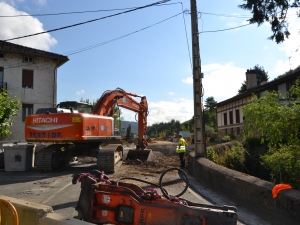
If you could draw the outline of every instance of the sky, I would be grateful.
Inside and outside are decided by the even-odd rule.
[[[70,60],[58,69],[58,85],[57,102],[87,99],[94,101],[99,98],[107,90],[121,88],[128,92],[146,96],[149,108],[148,125],[163,122],[168,122],[174,119],[183,122],[192,118],[194,113],[193,104],[193,87],[191,63],[191,31],[190,0],[182,1],[171,0],[163,5],[149,7],[126,13],[119,14],[130,9],[154,3],[159,0],[105,0],[66,0],[62,1],[52,0],[0,0],[0,39],[4,40],[59,28],[92,20],[96,21],[56,31],[11,41],[10,42],[68,56]],[[290,10],[288,14],[290,37],[283,43],[277,44],[267,38],[272,35],[269,23],[265,23],[258,27],[257,24],[236,28],[249,23],[247,21],[251,16],[250,12],[240,9],[238,5],[243,4],[243,0],[233,0],[229,1],[219,0],[203,1],[197,0],[199,40],[201,63],[201,70],[204,74],[203,83],[204,92],[203,101],[212,96],[218,103],[238,94],[238,90],[245,79],[245,71],[257,65],[263,67],[270,77],[269,81],[286,72],[300,65],[300,20],[297,16],[295,10]],[[122,116],[124,120],[135,121],[135,113],[128,110],[122,109]]]

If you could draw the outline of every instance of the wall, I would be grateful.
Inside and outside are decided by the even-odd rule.
[[[241,125],[243,122],[243,116],[241,108],[243,106],[251,99],[251,95],[245,97],[228,103],[221,106],[217,107],[217,114],[218,138],[222,138],[225,135],[231,133],[231,130],[233,130],[233,134],[237,137],[240,136],[241,133],[238,133],[238,129]],[[240,114],[239,117],[240,121],[241,122],[237,123],[236,116],[236,110],[239,109]],[[230,124],[230,119],[229,115],[231,110],[233,114],[233,122],[234,123]],[[224,120],[224,113],[227,113],[227,125],[225,125]],[[226,131],[227,128],[227,133]],[[240,131],[241,132],[241,128]]]
[[[12,53],[5,53],[4,59],[0,61],[0,67],[4,67],[4,77],[3,82],[7,82],[7,88],[11,96],[16,97],[21,100],[21,103],[34,104],[34,113],[38,108],[49,107],[53,107],[56,103],[56,78],[55,80],[56,73],[55,69],[56,63],[53,59],[49,59],[41,57],[34,57],[34,63],[23,63],[23,55]],[[22,120],[22,110],[21,108],[17,115],[14,119],[15,121],[14,126],[10,128],[12,134],[7,136],[3,141],[24,141],[24,123]],[[33,89],[29,88],[22,88],[22,70],[24,69],[33,70]]]
[[[235,171],[234,171],[218,165],[205,158],[196,158],[194,152],[189,153],[188,166],[188,170],[191,174],[194,177],[210,189],[214,190],[216,192],[226,196],[237,204],[237,208],[242,207],[247,209],[262,217],[273,225],[299,225],[300,217],[300,191],[292,189],[279,192],[277,198],[272,198],[272,190],[275,184]]]

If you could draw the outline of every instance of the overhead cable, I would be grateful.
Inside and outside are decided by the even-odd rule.
[[[143,28],[132,32],[106,41],[90,46],[80,49],[65,53],[65,54],[69,56],[72,55],[85,51],[101,46],[102,46],[115,41],[126,37],[142,31],[159,24],[164,22],[177,16],[184,13],[185,12],[181,12],[175,15],[158,22]]]
[[[32,17],[49,16],[57,16],[61,15],[78,14],[90,13],[105,12],[118,11],[135,9],[139,7],[129,7],[127,8],[107,9],[91,10],[80,11],[68,12],[53,13],[37,14],[29,14],[11,15],[0,15],[0,18],[4,18],[21,17]],[[175,4],[182,3],[180,2],[173,2],[175,3],[171,3],[155,5],[156,6],[174,5]]]
[[[24,38],[38,35],[46,33],[48,33],[56,31],[73,27],[89,23],[94,22],[96,21],[105,19],[127,13],[142,9],[156,5],[164,3],[169,1],[171,0],[164,0],[154,3],[139,7],[133,9],[118,13],[110,15],[95,19],[79,23],[54,29],[46,31],[33,34],[23,36],[9,39],[3,41],[9,41]]]
[[[226,29],[218,30],[208,31],[204,31],[198,32],[198,34],[205,33],[214,32],[218,32],[230,30],[235,29],[246,26],[251,25],[253,24],[251,23],[249,24],[247,24],[235,27]]]

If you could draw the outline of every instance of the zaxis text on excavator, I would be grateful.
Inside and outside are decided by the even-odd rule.
[[[88,104],[73,102],[62,102],[55,108],[38,109],[37,114],[27,115],[25,123],[25,140],[29,142],[49,143],[45,147],[36,152],[35,163],[36,168],[43,171],[56,170],[74,157],[83,156],[91,156],[97,158],[97,165],[99,169],[108,172],[114,172],[115,168],[115,164],[123,158],[123,148],[120,135],[116,135],[114,131],[114,121],[112,117],[114,113],[114,107],[119,106],[138,113],[138,139],[137,150],[130,152],[133,155],[141,153],[142,158],[146,158],[150,151],[140,151],[145,149],[147,145],[145,139],[147,124],[148,103],[145,96],[140,96],[123,90],[118,88],[114,90],[105,91],[92,109]],[[134,98],[138,96],[141,100],[138,103]]]

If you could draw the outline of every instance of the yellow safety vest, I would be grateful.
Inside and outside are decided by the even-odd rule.
[[[182,138],[180,138],[178,142],[178,144],[176,148],[176,153],[185,153],[186,151],[186,141]],[[179,146],[180,144],[180,148]]]

